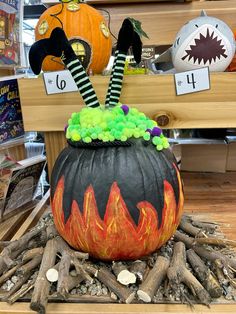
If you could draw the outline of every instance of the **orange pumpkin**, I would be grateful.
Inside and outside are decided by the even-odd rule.
[[[101,73],[108,63],[110,58],[112,45],[110,33],[103,16],[95,9],[87,4],[74,2],[73,1],[68,3],[61,3],[48,8],[40,17],[35,29],[35,36],[37,41],[41,39],[50,37],[51,31],[56,27],[62,27],[74,50],[84,67],[88,71],[92,70],[93,74]],[[43,71],[55,71],[64,69],[64,65],[60,59],[52,56],[47,56],[44,61],[42,67]]]
[[[227,70],[230,72],[235,72],[236,70],[236,54],[235,54],[233,59],[230,64]],[[235,41],[236,39],[236,29],[233,30]]]

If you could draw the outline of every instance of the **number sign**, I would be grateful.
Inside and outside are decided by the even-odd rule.
[[[62,70],[64,71],[46,72],[43,74],[45,86],[47,94],[53,94],[71,92],[78,91],[78,90],[77,86],[71,74],[68,70]]]
[[[210,68],[207,67],[198,69],[195,70],[178,73],[175,74],[175,78],[176,94],[180,95],[197,92],[210,89],[210,84],[209,69]]]

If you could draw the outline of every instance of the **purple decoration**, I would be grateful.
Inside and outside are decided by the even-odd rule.
[[[68,125],[67,123],[64,127],[64,132],[66,132],[68,127]]]
[[[152,134],[152,129],[146,129],[146,132],[150,132],[148,133]]]
[[[122,105],[121,108],[123,111],[125,115],[127,115],[129,111],[129,107],[126,105]]]
[[[152,130],[151,135],[154,136],[160,136],[162,132],[162,130],[158,127],[154,127]]]

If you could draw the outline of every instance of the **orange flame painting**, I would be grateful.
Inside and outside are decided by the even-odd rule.
[[[144,200],[135,205],[139,211],[139,218],[138,225],[135,224],[123,199],[117,181],[112,184],[106,207],[105,215],[102,221],[98,211],[97,203],[92,185],[88,186],[84,194],[83,211],[81,211],[76,200],[72,202],[71,214],[65,224],[64,220],[63,201],[64,184],[65,184],[63,175],[58,182],[53,199],[51,201],[55,224],[58,231],[63,238],[73,247],[84,252],[88,252],[92,256],[106,261],[111,260],[116,260],[135,259],[150,254],[163,245],[174,233],[180,221],[184,201],[181,178],[179,172],[175,166],[179,185],[179,200],[177,205],[176,203],[174,191],[170,183],[164,179],[164,206],[162,212],[162,217],[160,218],[155,208],[148,201]]]

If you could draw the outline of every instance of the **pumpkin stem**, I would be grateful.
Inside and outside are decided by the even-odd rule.
[[[50,38],[46,39],[39,40],[33,44],[29,52],[29,60],[32,70],[36,74],[40,74],[41,68],[44,58],[48,55],[52,55],[56,57],[61,57],[63,62],[71,73],[72,76],[86,105],[89,107],[96,107],[100,106],[99,102],[94,89],[81,63],[77,57],[70,44],[63,30],[63,29],[56,27],[52,32]]]
[[[123,22],[122,26],[119,32],[117,44],[113,66],[107,93],[106,97],[106,101],[105,103],[106,107],[111,107],[116,106],[119,101],[120,96],[121,92],[124,73],[125,62],[128,51],[131,46],[132,46],[134,54],[135,60],[138,64],[141,60],[141,55],[142,45],[139,34],[134,30],[133,24],[129,18],[126,18]]]

